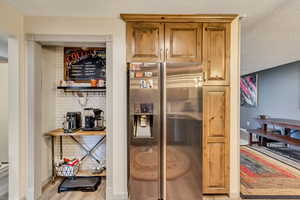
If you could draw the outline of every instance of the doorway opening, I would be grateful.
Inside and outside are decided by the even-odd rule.
[[[32,161],[28,169],[28,176],[29,182],[32,187],[27,196],[33,199],[56,199],[69,198],[105,199],[107,181],[105,176],[110,169],[110,156],[107,156],[106,143],[108,148],[111,141],[108,133],[111,129],[111,122],[112,112],[109,112],[111,108],[111,90],[110,85],[112,68],[98,69],[99,61],[105,66],[111,66],[111,55],[112,49],[110,37],[83,37],[71,36],[67,39],[59,36],[32,35],[28,41],[29,67],[29,93],[30,103],[29,120],[30,124],[29,137],[29,156]],[[96,181],[90,188],[86,183],[92,179]],[[98,130],[101,122],[105,129]],[[84,190],[94,191],[90,193],[80,192]],[[84,180],[80,177],[89,177],[89,180]],[[84,128],[94,129],[88,131]]]
[[[262,199],[270,199],[274,198],[279,199],[300,199],[300,125],[299,98],[300,62],[295,62],[267,70],[247,75],[241,77],[241,128],[241,135],[240,160],[241,194],[243,198]]]
[[[19,84],[20,79],[19,74],[20,68],[19,59],[20,61],[19,52],[19,41],[15,36],[2,33],[0,33],[0,55],[1,77],[1,83],[0,87],[1,93],[1,118],[0,122],[1,142],[0,175],[0,181],[1,185],[0,190],[0,197],[7,199],[15,199],[19,197],[19,188],[20,184],[25,184],[25,181],[20,179],[21,170],[19,166],[21,156],[20,147],[20,141],[21,135],[19,130],[21,125],[20,118],[20,92],[21,90]]]

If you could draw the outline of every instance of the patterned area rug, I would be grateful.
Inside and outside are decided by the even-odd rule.
[[[241,170],[240,174],[241,178],[241,192],[243,196],[252,196],[250,195],[259,196],[300,196],[300,170],[283,163],[264,154],[257,151],[246,146],[241,146]]]
[[[267,147],[269,150],[284,157],[286,157],[300,164],[300,151],[298,150],[287,147]]]
[[[285,147],[273,147],[255,146],[248,146],[248,147],[266,155],[293,167],[299,170],[300,170],[300,151]]]

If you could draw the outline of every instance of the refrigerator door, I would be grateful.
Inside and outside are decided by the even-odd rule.
[[[196,63],[176,63],[171,64],[167,63],[165,66],[165,99],[164,103],[165,107],[165,118],[166,124],[164,140],[164,158],[165,162],[164,171],[164,177],[165,181],[164,190],[165,195],[163,196],[168,200],[197,200],[202,199],[202,147],[202,90],[203,77],[202,66]]]
[[[160,77],[161,63],[130,63],[128,66],[128,110],[128,164],[129,162],[128,171],[128,186],[129,196],[131,200],[156,200],[161,198],[161,142],[161,79]]]

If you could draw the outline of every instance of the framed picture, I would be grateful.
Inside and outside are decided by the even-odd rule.
[[[92,79],[99,80],[106,80],[106,48],[95,48],[89,47],[85,48],[77,47],[64,47],[64,54],[65,80],[69,81],[82,82],[88,82]]]
[[[258,85],[258,75],[256,72],[255,74],[245,75],[247,76],[242,76],[240,81],[241,99],[241,106],[256,107],[258,102],[258,93],[257,89]]]

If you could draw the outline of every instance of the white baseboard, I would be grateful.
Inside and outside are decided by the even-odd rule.
[[[107,187],[106,190],[106,200],[129,200],[128,195],[128,193],[126,192],[115,194],[112,192],[112,188],[107,186],[105,187]]]
[[[111,195],[109,199],[106,200],[129,200],[128,197],[128,195],[126,194],[114,194],[116,195]]]
[[[241,198],[239,193],[232,193],[228,196],[230,196],[230,200],[240,200]]]

